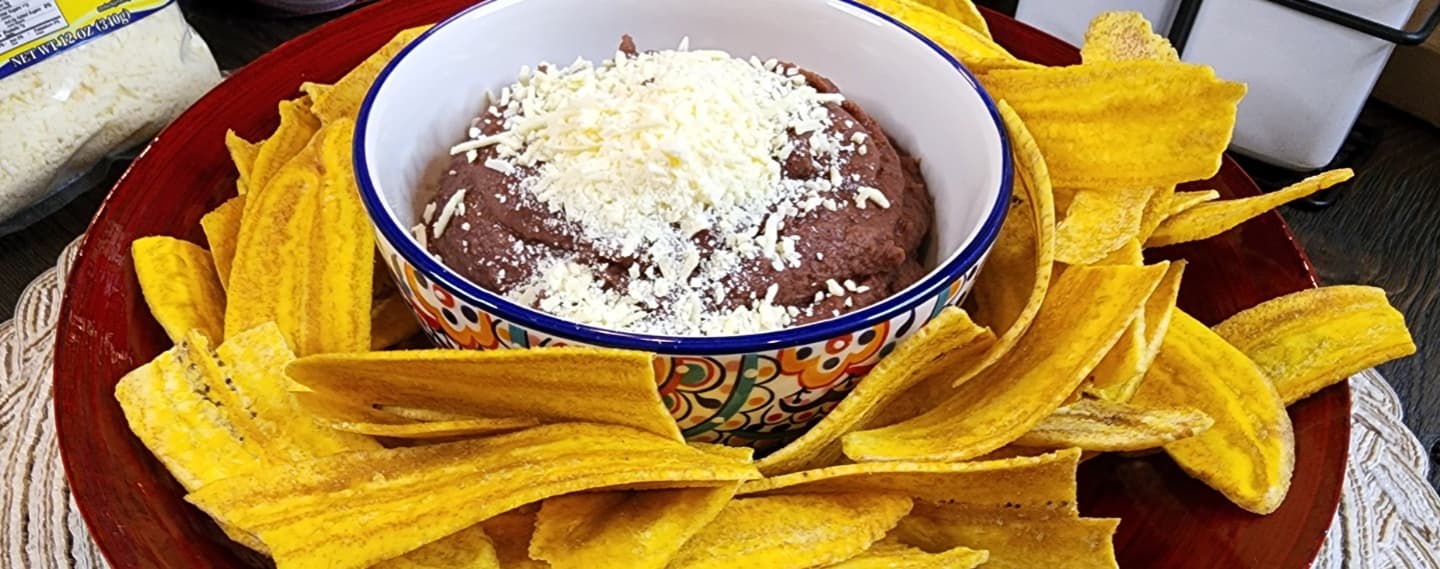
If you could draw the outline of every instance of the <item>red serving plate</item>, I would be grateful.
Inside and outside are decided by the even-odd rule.
[[[114,568],[267,567],[270,562],[227,540],[206,515],[184,503],[182,489],[129,431],[112,391],[119,378],[171,345],[144,305],[131,265],[129,247],[134,238],[167,234],[203,243],[199,217],[234,193],[234,173],[222,140],[227,127],[250,139],[261,139],[277,126],[276,102],[295,96],[301,81],[332,82],[405,27],[437,21],[471,4],[474,0],[394,1],[364,8],[283,45],[234,74],[166,129],[121,178],[92,224],[70,277],[58,329],[54,381],[58,438],[70,487],[96,543]],[[1104,457],[1086,463],[1081,470],[1081,509],[1086,515],[1124,518],[1115,543],[1122,567],[1265,569],[1307,567],[1317,552],[1338,504],[1349,437],[1349,391],[1341,384],[1292,407],[1298,450],[1293,488],[1280,511],[1265,517],[1248,514],[1185,475],[1163,454],[1142,458]],[[1280,216],[1272,212],[1212,240],[1154,252],[1159,257],[1189,259],[1180,305],[1209,324],[1272,297],[1315,285],[1313,270]],[[1007,17],[985,13],[997,41],[1025,60],[1057,65],[1080,62],[1074,47]],[[1258,188],[1236,164],[1226,159],[1219,176],[1191,189],[1214,188],[1226,197],[1255,195]]]

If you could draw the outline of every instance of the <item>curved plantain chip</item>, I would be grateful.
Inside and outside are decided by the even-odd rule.
[[[1113,190],[1077,190],[1065,216],[1056,226],[1056,260],[1068,264],[1095,264],[1137,237],[1141,233],[1142,212],[1156,190],[1152,188]]]
[[[320,355],[299,359],[287,368],[291,379],[324,397],[366,409],[376,404],[433,410],[492,418],[530,418],[543,422],[580,421],[629,426],[680,441],[680,430],[659,397],[649,353],[608,349],[557,347],[540,349],[476,351],[443,349]]]
[[[228,288],[229,277],[234,259],[245,203],[244,196],[235,196],[202,217],[201,225],[210,249],[215,269],[221,285]]]
[[[977,511],[955,506],[916,504],[913,512],[899,523],[893,534],[902,542],[929,551],[938,551],[956,547],[965,547],[987,550],[989,557],[984,567],[1024,569],[1039,568],[1091,569],[1118,569],[1113,540],[1120,519],[1084,518],[1065,516],[1045,516],[1035,517],[1006,512]]]
[[[464,420],[406,423],[399,424],[344,421],[324,421],[325,426],[338,431],[378,437],[421,440],[430,439],[467,438],[511,432],[539,425],[539,421],[529,418],[516,418],[488,419],[478,418]]]
[[[272,179],[287,165],[302,153],[321,126],[320,121],[302,101],[284,100],[278,104],[280,123],[275,132],[268,138],[260,142],[251,166],[248,178],[244,178],[248,190],[246,194],[265,191]],[[250,211],[247,206],[246,214]]]
[[[1168,216],[1173,216],[1200,204],[1212,201],[1218,200],[1220,196],[1218,191],[1214,190],[1202,190],[1198,191],[1179,191],[1175,192],[1170,203]]]
[[[224,331],[224,316],[226,308],[226,298],[209,252],[192,243],[174,238],[157,236],[137,239],[131,245],[133,263],[143,296],[153,316],[173,342],[178,342],[193,330],[199,330],[208,338],[220,338]]]
[[[1251,359],[1194,318],[1176,308],[1158,356],[1132,400],[1137,405],[1157,407],[1184,406],[1200,410],[1214,419],[1214,426],[1197,436],[1168,444],[1164,448],[1176,463],[1192,476],[1215,489],[1245,510],[1263,515],[1275,511],[1283,501],[1289,489],[1295,461],[1295,447],[1291,421],[1276,390]]]
[[[978,29],[931,6],[936,0],[860,0],[865,4],[897,19],[933,41],[948,52],[963,61],[974,59],[997,59],[1009,61],[1028,68],[1038,66],[1020,61],[989,37],[988,28]],[[959,2],[968,2],[968,0],[953,0]]]
[[[238,195],[244,196],[248,191],[250,177],[261,146],[260,144],[247,141],[242,138],[232,130],[227,130],[225,137],[225,145],[238,174],[238,178],[236,183]]]
[[[1187,261],[1172,261],[1164,277],[1146,302],[1144,311],[1136,317],[1122,337],[1091,373],[1091,383],[1085,387],[1087,393],[1112,402],[1123,403],[1130,399],[1160,350],[1161,342],[1167,331],[1172,313],[1178,299],[1178,295]]]
[[[987,37],[992,38],[988,25],[977,6],[970,0],[917,0],[922,3],[958,21],[967,27]]]
[[[551,498],[541,504],[534,537],[529,546],[530,557],[548,562],[553,569],[587,569],[595,567],[625,567],[631,569],[664,569],[681,546],[714,519],[735,494],[737,484],[709,488],[581,493]]]
[[[884,408],[931,374],[977,364],[995,344],[995,334],[974,324],[966,312],[949,306],[910,338],[898,344],[894,351],[882,359],[834,409],[801,437],[761,460],[757,467],[769,476],[835,464],[842,454],[839,441],[844,434],[866,426]],[[937,379],[947,387],[951,378],[947,376]]]
[[[1214,327],[1215,332],[1248,356],[1275,385],[1283,402],[1288,405],[1370,367],[1416,353],[1416,348],[1401,313],[1391,306],[1383,289],[1364,286],[1334,286],[1305,290],[1271,300],[1241,312]]]
[[[856,461],[897,460],[958,461],[981,456],[1018,438],[1060,406],[1073,393],[1134,318],[1166,272],[1168,263],[1144,267],[1106,266],[1079,266],[1067,268],[1056,280],[1030,329],[1009,353],[976,378],[956,386],[947,399],[917,418],[879,429],[849,433],[842,441],[845,455]]]
[[[344,118],[355,119],[363,101],[377,77],[389,62],[403,49],[422,34],[429,29],[428,25],[403,30],[332,85],[308,83],[302,85],[302,89],[314,99],[314,110],[316,115],[326,123]]]
[[[1179,62],[1179,55],[1167,39],[1154,33],[1151,24],[1141,13],[1132,11],[1103,12],[1091,21],[1085,34],[1081,50],[1083,62],[1142,60]]]
[[[759,476],[752,464],[695,450],[674,440],[630,428],[580,423],[543,426],[495,437],[431,445],[338,454],[210,483],[186,497],[217,520],[258,534],[280,567],[359,568],[401,555],[514,508],[554,496],[598,488],[642,484],[649,486],[710,486]]]
[[[1042,149],[1055,185],[1070,188],[1116,188],[1165,187],[1214,175],[1220,167],[1222,154],[1230,141],[1238,104],[1246,89],[1243,84],[1218,80],[1210,67],[1181,63],[1146,61],[1092,62],[1077,66],[1030,69],[993,70],[979,78],[994,98],[1007,100],[1025,121]]]
[[[1086,399],[1062,407],[1015,441],[1016,445],[1035,448],[1076,448],[1088,451],[1114,452],[1148,450],[1201,433],[1213,424],[1213,420],[1202,412],[1189,408],[1150,408]]]
[[[744,496],[763,495],[860,492],[905,494],[917,500],[938,503],[956,503],[979,508],[1020,509],[1077,515],[1076,471],[1081,454],[1077,448],[1038,455],[977,462],[873,462],[833,466],[747,482],[741,488],[739,494]]]
[[[970,549],[965,547],[956,547],[933,553],[914,547],[891,541],[887,538],[876,543],[863,553],[846,561],[827,566],[830,569],[972,569],[985,563],[989,557],[987,551]]]
[[[1284,204],[1310,195],[1353,178],[1353,171],[1346,168],[1329,171],[1313,176],[1282,189],[1247,198],[1213,201],[1196,205],[1164,220],[1146,242],[1146,247],[1158,247],[1210,238],[1221,234],[1247,221]]]
[[[887,494],[850,493],[776,496],[735,499],[728,503],[711,523],[687,542],[670,562],[669,569],[728,569],[738,567],[749,569],[805,569],[846,560],[859,554],[884,536],[911,508],[911,500],[901,495]]]

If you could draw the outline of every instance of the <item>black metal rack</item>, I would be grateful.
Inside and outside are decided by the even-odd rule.
[[[1274,3],[1397,45],[1417,45],[1425,41],[1440,24],[1440,4],[1431,11],[1416,29],[1409,31],[1382,24],[1369,19],[1308,0],[1267,0]],[[1187,42],[1203,0],[1180,0],[1168,37],[1176,49],[1182,53]]]

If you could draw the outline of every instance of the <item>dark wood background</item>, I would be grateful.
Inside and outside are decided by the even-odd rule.
[[[1364,109],[1358,124],[1378,141],[1372,152],[1355,160],[1357,179],[1347,184],[1336,205],[1322,210],[1286,206],[1283,212],[1326,284],[1359,283],[1383,287],[1406,315],[1421,351],[1415,356],[1380,368],[1399,393],[1407,413],[1406,422],[1431,452],[1433,466],[1440,458],[1440,349],[1440,223],[1440,130],[1374,101]],[[25,230],[0,239],[0,321],[10,319],[15,301],[29,282],[52,265],[61,249],[82,232],[124,165],[113,166],[108,180],[50,217]],[[208,42],[222,70],[236,69],[286,40],[324,22],[333,16],[280,17],[249,8],[244,3],[180,0],[191,23]],[[1430,481],[1440,488],[1440,469],[1431,468]]]

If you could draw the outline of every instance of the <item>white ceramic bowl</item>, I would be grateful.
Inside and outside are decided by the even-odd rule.
[[[930,41],[887,16],[848,0],[489,0],[438,25],[398,55],[377,80],[360,112],[355,152],[357,178],[385,261],[432,338],[443,346],[484,349],[554,345],[591,345],[655,351],[661,392],[688,438],[769,447],[794,437],[830,410],[879,359],[941,310],[962,300],[1000,228],[1008,201],[1011,174],[1008,142],[992,102],[960,63]],[[427,254],[406,229],[417,223],[416,205],[448,158],[448,147],[464,139],[471,119],[483,110],[483,94],[512,83],[519,68],[543,61],[568,63],[580,55],[595,62],[612,56],[622,34],[631,34],[642,49],[671,49],[687,36],[694,49],[722,49],[736,56],[785,59],[833,79],[843,93],[871,114],[900,146],[920,159],[938,216],[932,230],[933,270],[914,285],[874,305],[828,320],[769,333],[716,337],[668,337],[609,330],[567,321],[521,306],[465,280]]]

